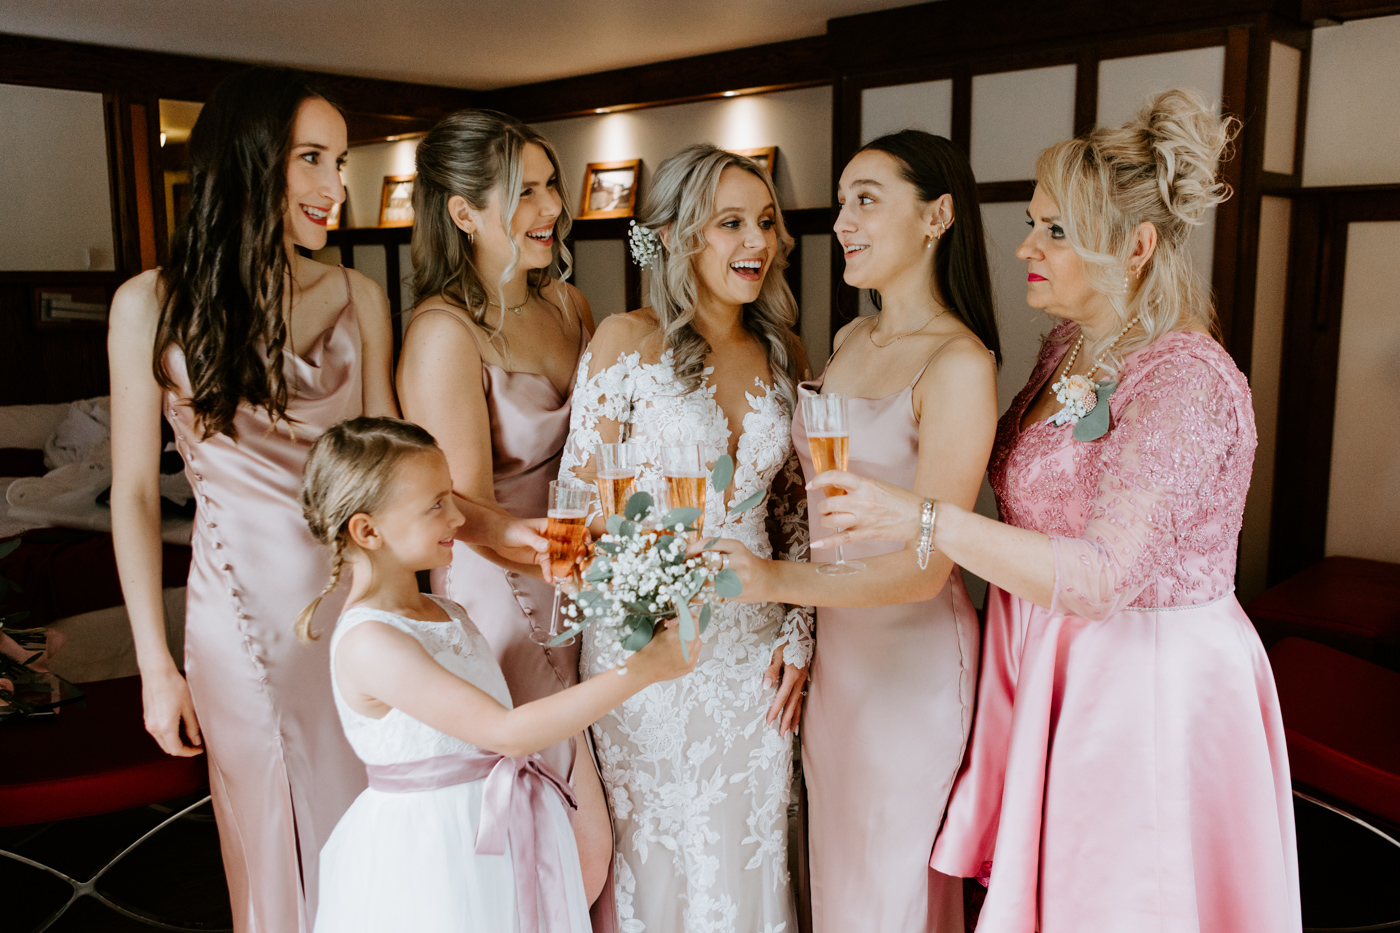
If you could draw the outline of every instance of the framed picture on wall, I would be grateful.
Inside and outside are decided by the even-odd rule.
[[[583,189],[583,200],[577,219],[624,218],[633,216],[638,193],[641,163],[640,159],[609,162],[589,163],[586,168]]]
[[[771,179],[775,170],[778,148],[776,146],[729,150],[736,154],[748,157],[752,159],[765,169]]]
[[[395,227],[412,226],[414,217],[412,203],[413,187],[415,175],[384,176],[379,222],[378,227]]]

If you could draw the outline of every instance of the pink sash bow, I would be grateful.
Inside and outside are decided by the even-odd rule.
[[[572,811],[578,806],[570,787],[536,754],[513,759],[482,750],[435,757],[418,761],[367,766],[370,788],[381,792],[404,793],[438,789],[485,779],[475,851],[479,854],[503,855],[509,839],[514,875],[520,933],[562,932],[584,933],[570,929],[564,873],[551,820],[545,806],[547,790],[552,789]],[[538,909],[542,901],[546,910],[542,926]]]

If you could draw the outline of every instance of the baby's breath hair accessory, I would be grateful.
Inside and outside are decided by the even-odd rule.
[[[629,226],[629,237],[631,254],[634,261],[638,266],[645,268],[651,265],[659,255],[662,247],[660,236],[651,228],[638,224],[634,219]]]

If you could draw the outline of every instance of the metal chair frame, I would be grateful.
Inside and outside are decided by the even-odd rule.
[[[10,851],[0,849],[0,856],[40,870],[69,884],[71,888],[69,899],[55,912],[34,929],[31,933],[45,933],[82,897],[91,897],[110,909],[120,914],[158,929],[180,933],[231,933],[231,930],[213,930],[203,927],[189,927],[170,924],[152,915],[131,909],[114,902],[97,889],[96,885],[106,873],[124,858],[163,829],[210,801],[211,797],[207,794],[198,801],[170,815],[122,850],[86,881],[81,881],[42,863]]]
[[[1294,796],[1345,818],[1378,836],[1400,850],[1400,841],[1367,821],[1332,804],[1295,789],[1293,791]],[[1370,933],[1374,931],[1400,930],[1400,919],[1387,923],[1346,927],[1304,927],[1304,933]]]

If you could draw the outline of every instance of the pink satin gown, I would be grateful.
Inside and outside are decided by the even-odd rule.
[[[938,596],[923,602],[867,608],[818,607],[816,647],[802,729],[802,766],[807,792],[813,933],[963,933],[961,880],[930,870],[929,858],[971,726],[978,657],[978,620],[956,566]],[[920,451],[912,392],[928,363],[904,390],[881,399],[850,398],[850,471],[912,489]],[[793,421],[793,440],[808,482],[815,474],[800,408]],[[847,559],[869,557],[901,550],[902,543],[860,542],[845,547]],[[835,549],[814,549],[812,561],[835,561]],[[801,386],[800,393],[811,394],[821,380]]]
[[[348,302],[331,325],[299,356],[288,351],[284,362],[290,397],[287,413],[294,423],[271,428],[266,410],[241,404],[234,418],[238,439],[219,434],[204,439],[186,402],[190,382],[183,353],[174,347],[166,355],[167,370],[180,391],[166,394],[165,409],[197,500],[187,597],[185,668],[209,760],[212,796],[236,930],[242,933],[286,933],[310,930],[314,918],[319,852],[343,813],[366,786],[366,771],[343,736],[330,689],[328,642],[345,595],[345,586],[325,599],[315,616],[316,643],[301,643],[292,630],[297,615],[325,587],[330,571],[328,551],[311,538],[298,499],[302,472],[312,441],[332,424],[362,414],[361,338],[353,303]]]
[[[451,566],[431,572],[431,591],[462,605],[492,648],[504,673],[515,707],[551,695],[578,682],[579,644],[555,648],[542,647],[529,639],[532,630],[548,631],[554,589],[540,580],[504,568],[483,557],[461,541],[455,541]],[[562,450],[568,434],[571,399],[542,374],[509,371],[483,362],[482,375],[490,419],[495,501],[517,518],[538,518],[547,515],[548,482],[557,478]],[[572,772],[575,751],[572,739],[540,752],[557,773],[568,777]],[[430,308],[419,314],[446,314],[466,329],[466,324],[453,313]],[[581,327],[579,354],[583,348]]]
[[[990,882],[978,933],[1145,931],[1164,933],[1276,933],[1301,930],[1293,811],[1283,729],[1269,663],[1254,629],[1233,595],[1237,544],[1256,442],[1249,389],[1243,375],[1215,340],[1194,332],[1175,332],[1126,357],[1111,404],[1112,429],[1096,442],[1073,441],[1071,427],[1038,422],[1021,431],[1022,414],[1071,344],[1076,326],[1066,323],[1052,332],[1032,377],[1001,421],[989,473],[1005,522],[1052,536],[1057,577],[1050,611],[991,587],[974,733],[931,864],[942,872],[971,877],[990,867]]]

